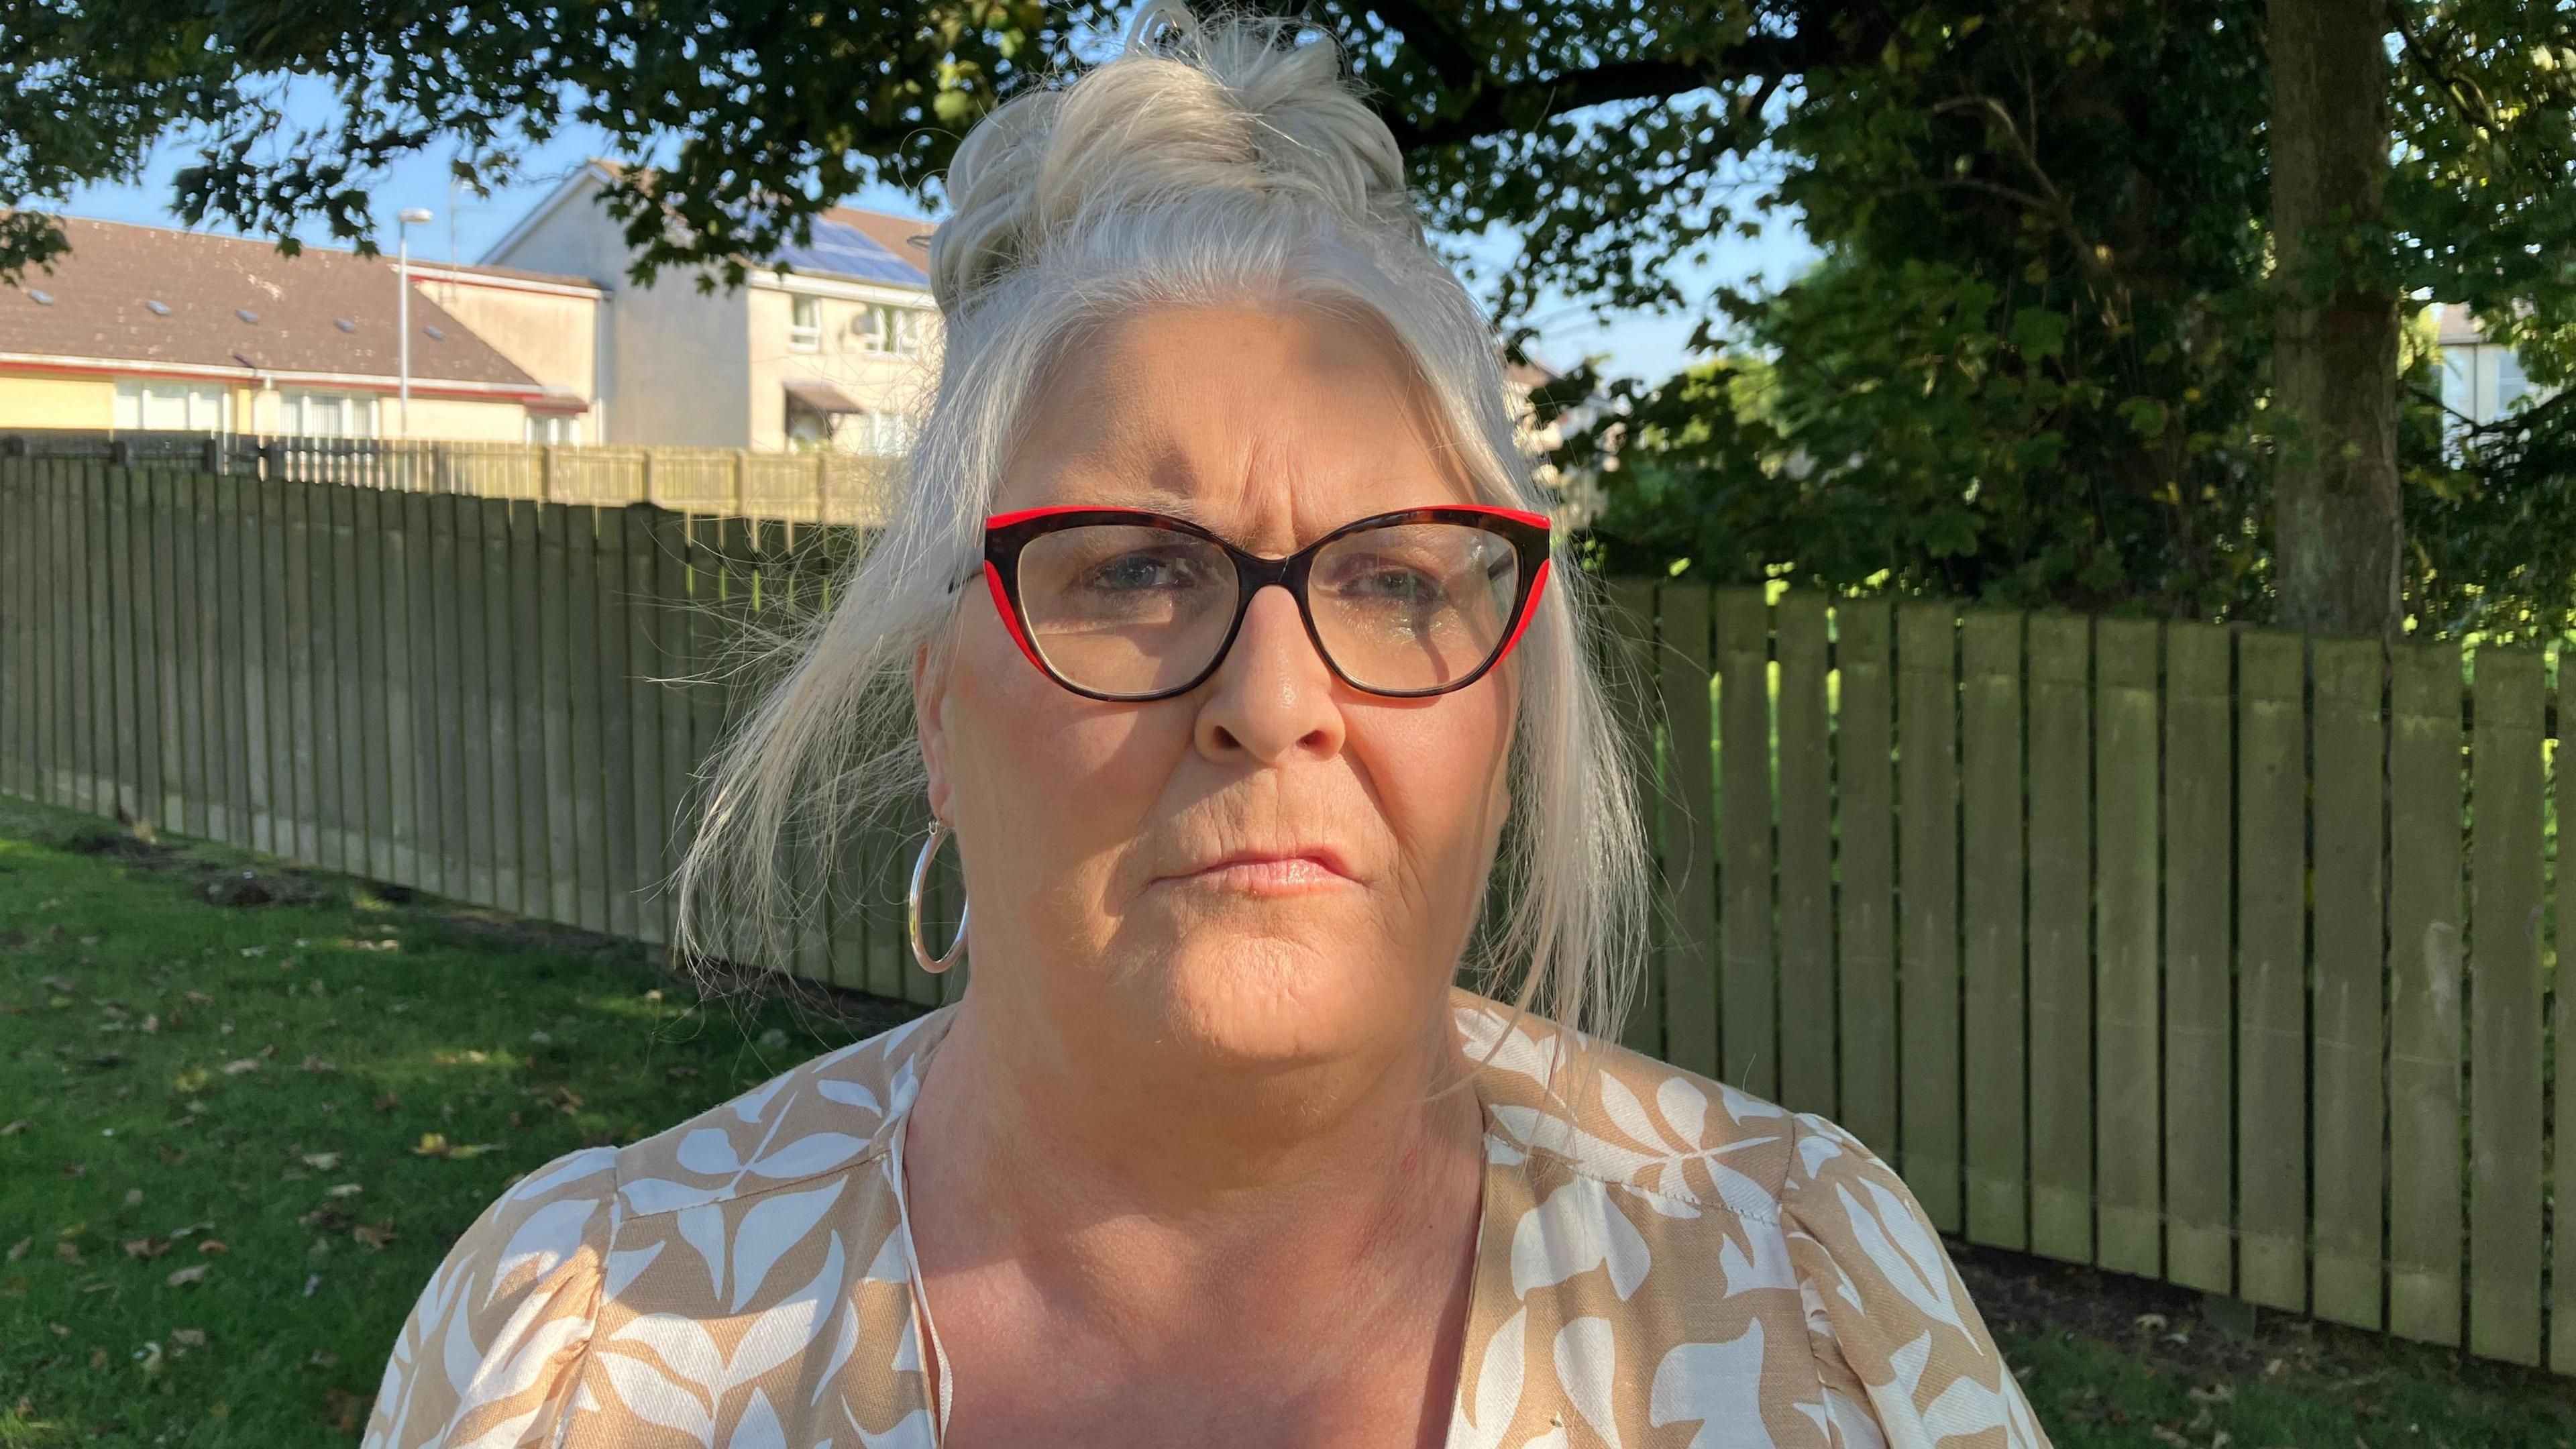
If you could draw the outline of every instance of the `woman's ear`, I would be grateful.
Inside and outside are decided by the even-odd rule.
[[[948,678],[947,651],[926,643],[916,648],[912,666],[911,679],[917,737],[927,778],[929,805],[937,819],[949,823],[949,780],[944,723]]]

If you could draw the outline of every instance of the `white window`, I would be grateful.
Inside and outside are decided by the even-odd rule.
[[[915,355],[920,351],[922,331],[922,315],[919,309],[880,304],[869,304],[862,308],[853,325],[863,351],[909,356]]]
[[[378,399],[371,394],[289,390],[279,394],[278,431],[286,435],[328,438],[360,438],[377,436]]]
[[[846,441],[859,453],[882,456],[895,456],[909,452],[913,439],[912,421],[906,414],[871,410],[854,415],[847,426]]]
[[[535,444],[577,444],[581,442],[581,419],[575,416],[560,414],[532,414],[526,418],[526,441]]]
[[[791,315],[788,333],[788,349],[793,352],[815,352],[820,349],[821,333],[819,299],[811,296],[791,296]]]
[[[222,384],[150,380],[120,380],[116,385],[113,419],[118,430],[221,432],[230,430],[230,391]]]

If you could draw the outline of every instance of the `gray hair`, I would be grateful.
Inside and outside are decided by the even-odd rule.
[[[1393,136],[1343,74],[1339,46],[1305,21],[1227,14],[1204,20],[1159,0],[1135,16],[1122,54],[1068,82],[1018,96],[986,117],[961,143],[946,181],[954,213],[931,237],[929,274],[945,330],[937,383],[883,528],[836,583],[833,606],[778,644],[785,669],[705,767],[697,830],[677,874],[679,949],[709,955],[782,948],[816,904],[847,825],[925,788],[908,684],[916,650],[944,648],[996,486],[1049,361],[1080,331],[1142,307],[1257,302],[1327,309],[1378,324],[1409,360],[1461,466],[1486,501],[1541,512],[1549,507],[1517,438],[1496,338],[1481,309],[1426,241]],[[1513,663],[1522,684],[1495,898],[1466,965],[1487,993],[1595,1035],[1615,1035],[1642,977],[1649,868],[1624,748],[1595,678],[1588,624],[1600,605],[1593,582],[1561,556]]]

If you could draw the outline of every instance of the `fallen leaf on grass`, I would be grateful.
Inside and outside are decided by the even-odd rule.
[[[58,1240],[56,1244],[56,1255],[60,1261],[76,1266],[84,1265],[84,1259],[77,1244],[68,1240]]]
[[[427,1132],[413,1149],[413,1155],[454,1159],[469,1159],[498,1149],[499,1144],[474,1144],[452,1143],[442,1134]]]
[[[203,1347],[207,1342],[207,1335],[201,1330],[190,1328],[180,1328],[172,1330],[171,1339],[174,1344],[183,1347]]]
[[[351,1222],[349,1216],[335,1204],[327,1203],[299,1217],[300,1225],[325,1231],[335,1231]]]
[[[364,1423],[372,1410],[374,1394],[357,1394],[335,1386],[327,1391],[325,1397],[325,1412],[335,1430],[343,1435],[355,1434]]]
[[[176,1287],[194,1283],[206,1277],[210,1269],[205,1263],[175,1270],[168,1275],[165,1281],[170,1286]]]
[[[201,1007],[211,1007],[216,999],[201,990],[190,990],[185,993],[185,998],[189,1003]]]
[[[326,1195],[333,1198],[345,1198],[358,1195],[364,1191],[360,1184],[352,1182],[336,1185],[326,1190]]]
[[[15,1262],[23,1258],[32,1245],[33,1237],[27,1237],[20,1240],[11,1246],[6,1252],[6,1261]]]
[[[161,1345],[156,1342],[146,1342],[134,1355],[139,1367],[147,1376],[160,1374],[164,1366],[164,1355]]]
[[[335,1152],[304,1153],[301,1158],[303,1162],[319,1171],[327,1172],[336,1168],[340,1161],[340,1154]]]
[[[109,1355],[104,1347],[94,1347],[89,1357],[89,1367],[94,1370],[105,1369],[109,1362]]]
[[[397,1240],[398,1236],[393,1219],[388,1218],[372,1224],[360,1224],[351,1231],[353,1239],[368,1248],[381,1251]]]
[[[4,1126],[0,1126],[0,1138],[14,1136],[34,1124],[32,1119],[21,1118],[10,1121]]]
[[[332,1063],[317,1055],[308,1054],[300,1066],[300,1070],[308,1073],[323,1074],[335,1073],[338,1069]]]
[[[59,994],[68,995],[77,994],[79,988],[75,981],[59,974],[50,974],[39,978],[39,983],[50,991]]]
[[[246,1057],[226,1062],[220,1069],[227,1076],[239,1075],[259,1070],[263,1064],[257,1057]]]
[[[208,1238],[198,1244],[197,1251],[202,1255],[215,1256],[229,1252],[228,1245],[218,1239]]]
[[[149,1260],[167,1253],[171,1246],[168,1242],[150,1237],[124,1241],[123,1248],[128,1256],[140,1260]]]
[[[60,1171],[60,1177],[77,1180],[86,1176],[88,1169],[86,1164],[74,1163],[64,1164]]]

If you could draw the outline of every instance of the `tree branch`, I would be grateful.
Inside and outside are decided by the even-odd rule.
[[[1455,144],[1506,131],[1525,129],[1539,121],[1594,106],[1626,100],[1667,98],[1741,79],[1801,73],[1821,61],[1823,46],[1802,36],[1785,37],[1756,34],[1703,61],[1656,59],[1619,61],[1557,75],[1503,84],[1474,84],[1457,112],[1422,121],[1381,107],[1381,115],[1404,151]]]
[[[1367,7],[1380,21],[1403,36],[1406,42],[1426,61],[1443,84],[1452,90],[1472,90],[1484,79],[1485,67],[1453,30],[1417,0],[1373,0]]]

